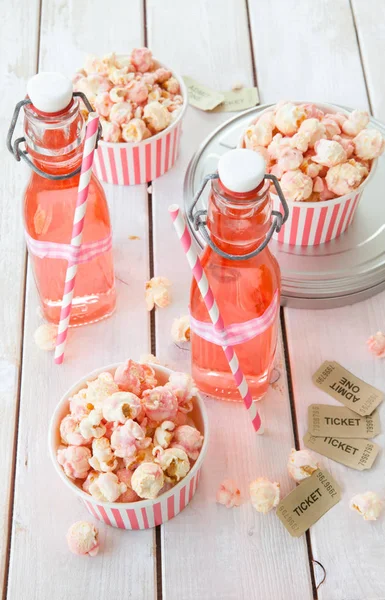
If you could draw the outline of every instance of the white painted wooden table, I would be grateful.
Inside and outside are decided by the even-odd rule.
[[[385,3],[381,0],[112,0],[19,0],[2,4],[1,64],[1,139],[0,270],[1,274],[0,349],[0,586],[8,600],[145,600],[155,598],[169,600],[311,600],[364,600],[385,598],[385,520],[367,524],[347,508],[352,493],[372,489],[385,495],[383,451],[371,472],[356,472],[327,459],[323,462],[343,487],[343,500],[299,540],[290,537],[274,514],[259,516],[248,503],[229,511],[214,502],[217,486],[224,477],[235,477],[246,496],[249,480],[262,475],[280,481],[283,495],[294,487],[286,472],[286,459],[293,445],[302,446],[308,403],[328,400],[311,385],[311,375],[324,359],[333,358],[381,389],[385,387],[384,363],[376,361],[366,352],[365,341],[368,335],[385,326],[385,293],[352,307],[323,311],[285,309],[282,314],[287,373],[281,345],[277,364],[282,377],[260,405],[268,432],[255,440],[243,407],[207,401],[212,424],[210,446],[197,495],[182,514],[156,531],[126,532],[100,525],[103,552],[94,559],[75,558],[67,550],[64,537],[70,523],[87,515],[79,501],[62,486],[50,463],[47,450],[47,425],[56,403],[69,384],[96,367],[152,350],[170,366],[189,369],[189,354],[172,344],[169,332],[173,318],[186,313],[190,275],[166,213],[169,203],[181,202],[184,171],[193,152],[207,134],[230,115],[203,113],[189,107],[184,126],[181,153],[173,170],[152,184],[152,195],[146,187],[106,187],[113,220],[118,309],[111,320],[71,333],[64,366],[53,367],[51,355],[38,351],[31,336],[40,322],[37,312],[38,300],[24,245],[21,220],[21,196],[28,172],[5,151],[5,134],[14,105],[25,94],[26,80],[38,70],[58,70],[70,75],[83,62],[85,53],[122,52],[146,43],[162,61],[216,89],[230,89],[235,82],[258,85],[262,102],[273,102],[283,98],[316,100],[369,108],[376,117],[385,120],[385,90],[383,66],[385,47]],[[152,273],[169,277],[173,282],[174,304],[152,316],[146,312],[143,297],[144,282]],[[323,572],[312,560],[323,564],[327,580],[316,590]],[[384,445],[384,435],[375,440]]]

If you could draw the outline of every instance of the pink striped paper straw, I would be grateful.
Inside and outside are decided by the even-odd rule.
[[[170,205],[169,210],[176,231],[181,243],[189,264],[202,296],[215,330],[219,333],[224,332],[225,326],[206,276],[197,253],[192,243],[192,239],[185,220],[180,210],[178,205]],[[222,346],[224,352],[228,362],[239,392],[250,417],[254,428],[258,434],[262,434],[264,430],[260,416],[258,412],[256,404],[253,400],[245,377],[240,367],[236,353],[232,346]]]
[[[96,140],[98,132],[99,118],[96,113],[90,113],[87,121],[80,177],[79,181],[77,201],[74,216],[71,243],[72,246],[80,250],[81,245],[90,183]],[[54,362],[60,365],[64,359],[64,353],[68,330],[78,264],[77,259],[68,261],[60,318],[56,343]]]

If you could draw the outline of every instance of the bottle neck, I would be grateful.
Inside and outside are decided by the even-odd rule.
[[[53,115],[40,113],[31,105],[25,105],[24,132],[27,149],[33,161],[40,169],[49,174],[62,175],[68,174],[79,166],[81,162],[85,129],[84,119],[79,109],[79,99],[74,99],[71,105],[62,112]]]
[[[212,180],[212,186],[208,206],[207,224],[213,241],[220,249],[230,254],[241,255],[254,251],[264,239],[271,225],[272,204],[269,192],[269,185],[268,181],[263,181],[258,188],[250,192],[239,194],[231,192],[224,187],[220,180]]]

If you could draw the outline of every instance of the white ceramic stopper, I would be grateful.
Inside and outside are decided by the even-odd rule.
[[[218,171],[219,177],[223,185],[230,191],[237,193],[245,193],[253,190],[257,188],[263,180],[266,169],[265,159],[257,152],[247,149],[235,149],[226,153],[219,159],[218,166]]]
[[[27,87],[27,93],[34,107],[39,111],[46,113],[55,113],[64,110],[71,102],[73,91],[73,86],[71,80],[59,73],[51,72],[41,72],[32,77],[28,82]]]

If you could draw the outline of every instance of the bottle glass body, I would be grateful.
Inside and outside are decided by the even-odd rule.
[[[279,310],[280,282],[280,270],[277,262],[267,247],[254,257],[237,261],[222,257],[208,246],[204,250],[201,260],[220,312],[226,326],[244,323],[260,317],[276,301],[276,309],[270,327],[250,339],[234,345],[242,370],[246,377],[254,400],[262,399],[267,390],[276,348]],[[253,251],[262,243],[271,224],[271,201],[267,184],[262,183],[257,190],[243,194],[233,194],[224,189],[219,180],[214,180],[209,200],[207,224],[212,241],[222,250],[230,254],[244,255]],[[192,368],[193,378],[201,391],[215,397],[231,401],[242,401],[222,347],[204,339],[195,333],[192,326],[191,336]],[[195,279],[191,285],[190,305],[191,316],[199,322],[210,323],[210,319]]]
[[[83,118],[79,110],[78,101],[74,100],[73,105],[62,114],[55,116],[38,114],[31,108],[26,107],[24,126],[27,147],[31,159],[41,170],[52,175],[66,175],[81,165],[85,128]],[[68,179],[54,180],[43,177],[33,171],[25,192],[23,212],[25,229],[29,237],[40,242],[60,244],[70,244],[80,175],[76,175]],[[71,313],[70,325],[75,326],[95,322],[110,315],[114,311],[116,300],[112,251],[110,250],[92,258],[89,262],[81,262],[78,266]],[[68,263],[65,258],[41,257],[30,251],[30,257],[44,317],[49,322],[59,323],[65,277]],[[90,183],[82,240],[82,245],[107,239],[112,234],[108,207],[103,188],[93,174]]]

